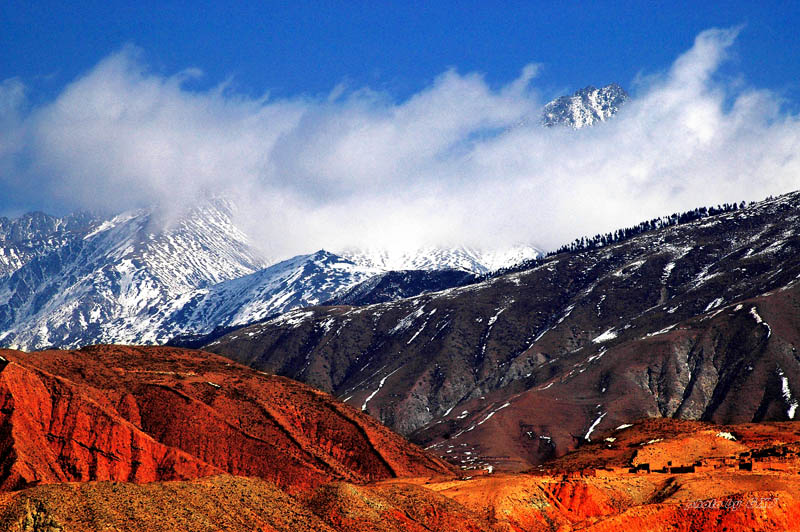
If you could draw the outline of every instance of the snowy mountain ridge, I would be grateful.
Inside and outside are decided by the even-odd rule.
[[[92,231],[77,232],[62,245],[45,254],[34,257],[7,276],[0,278],[0,340],[4,345],[34,348],[53,346],[75,346],[91,342],[128,343],[153,343],[160,340],[155,330],[181,302],[187,293],[255,272],[266,264],[244,234],[232,224],[232,205],[220,200],[197,206],[168,229],[153,228],[153,212],[145,210],[132,211],[93,225]]]
[[[352,286],[380,272],[374,269],[360,266],[327,251],[321,250],[313,254],[297,256],[246,276],[223,282],[206,289],[197,290],[188,296],[180,309],[171,318],[171,335],[191,333],[207,333],[219,326],[233,326],[247,324],[294,309],[320,304],[344,289]]]
[[[529,259],[540,257],[543,253],[532,245],[518,244],[509,248],[502,249],[484,250],[463,246],[450,248],[429,246],[410,251],[393,251],[379,248],[349,249],[341,251],[339,255],[359,265],[384,271],[417,270],[440,270],[447,269],[460,270],[478,274],[488,273],[504,267],[512,266]]]
[[[323,250],[270,265],[234,222],[236,206],[220,198],[201,203],[166,225],[154,210],[143,209],[126,212],[106,220],[86,215],[58,218],[39,214],[27,215],[16,220],[0,219],[0,257],[7,257],[5,275],[0,275],[0,345],[18,348],[73,347],[94,343],[161,344],[178,336],[205,335],[219,327],[243,325],[294,309],[324,303],[373,276],[395,269],[436,270],[455,269],[480,274],[540,254],[528,245],[502,252],[482,253],[466,248],[430,248],[399,256],[384,252],[356,253],[344,257]]]

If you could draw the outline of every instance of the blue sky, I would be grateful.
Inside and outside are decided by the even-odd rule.
[[[239,223],[277,258],[323,248],[335,251],[350,246],[389,247],[410,251],[422,245],[506,246],[520,243],[552,248],[585,234],[595,234],[696,206],[748,200],[800,189],[800,23],[798,2],[558,2],[342,2],[236,3],[235,10],[221,3],[23,2],[12,0],[0,4],[0,213],[11,216],[35,209],[60,214],[83,208],[114,214],[133,207],[157,206],[166,220],[208,194],[234,198],[242,212]],[[619,83],[633,95],[613,120],[578,131],[540,127],[541,107],[550,99],[590,84]]]
[[[125,44],[140,46],[150,67],[165,74],[196,66],[206,73],[196,86],[202,88],[232,77],[238,91],[256,95],[268,91],[275,96],[326,93],[339,83],[385,90],[400,100],[421,89],[446,68],[483,72],[490,83],[500,84],[516,77],[525,63],[542,63],[538,86],[551,96],[587,85],[615,81],[629,88],[636,75],[664,69],[706,28],[746,25],[736,43],[737,71],[760,86],[780,91],[793,101],[800,97],[800,2],[785,1],[735,2],[630,1],[614,2],[500,2],[478,1],[444,2],[387,1],[317,2],[123,2],[119,1],[41,2],[10,0],[0,4],[0,80],[19,75],[29,86],[29,97],[34,101],[45,99]]]

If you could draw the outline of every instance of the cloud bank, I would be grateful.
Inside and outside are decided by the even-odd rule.
[[[664,72],[649,76],[633,89],[634,96],[613,120],[587,129],[543,128],[538,124],[543,103],[536,88],[536,65],[525,66],[518,79],[498,88],[490,87],[480,74],[447,71],[404,102],[368,89],[344,91],[337,87],[328,98],[299,97],[281,100],[244,96],[224,84],[209,90],[191,90],[187,81],[200,74],[192,69],[168,77],[149,71],[135,47],[125,47],[65,88],[52,102],[28,109],[19,79],[0,83],[0,185],[18,195],[20,205],[49,205],[117,211],[153,203],[170,212],[206,194],[229,194],[239,199],[242,222],[272,257],[353,246],[411,249],[424,245],[468,245],[491,248],[523,242],[551,248],[583,234],[592,234],[694,206],[759,198],[800,188],[800,119],[781,110],[780,96],[718,74],[738,31],[713,29],[699,34],[693,46]]]

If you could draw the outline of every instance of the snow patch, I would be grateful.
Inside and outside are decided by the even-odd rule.
[[[367,407],[369,401],[373,399],[377,393],[381,390],[385,383],[388,378],[401,369],[399,367],[384,377],[380,380],[378,388],[371,393],[365,400],[362,405],[361,410],[365,411]]]
[[[754,305],[750,310],[750,313],[758,324],[764,325],[767,329],[767,338],[771,337],[771,328],[762,318],[758,313],[757,309]]]
[[[585,441],[591,441],[590,438],[591,433],[592,433],[602,420],[608,412],[603,412],[605,413],[600,414],[596,420],[592,423],[584,437]]]
[[[658,331],[646,334],[645,338],[646,337],[651,337],[667,333],[668,332],[675,328],[677,324],[673,324]]]
[[[603,333],[592,340],[593,343],[597,344],[609,341],[615,339],[618,335],[617,331],[616,333],[613,328],[611,328]]]
[[[588,356],[587,362],[593,362],[593,361],[601,358],[607,351],[604,347],[598,353],[589,357]]]
[[[664,284],[665,284],[669,278],[676,264],[675,262],[669,262],[664,268],[661,279],[663,285]]]
[[[487,421],[495,414],[499,411],[506,407],[510,406],[510,402],[506,402],[506,403],[494,410],[489,413],[482,421],[478,422],[476,426],[480,426],[481,425]]]
[[[424,305],[407,315],[398,322],[388,333],[390,335],[397,334],[395,333],[401,332],[409,328],[413,323],[417,319],[421,317],[424,313]]]
[[[788,406],[787,413],[788,418],[793,420],[795,416],[798,405],[798,401],[793,398],[789,384],[789,382],[782,369],[779,367],[777,371],[781,381],[781,390],[782,396]]]

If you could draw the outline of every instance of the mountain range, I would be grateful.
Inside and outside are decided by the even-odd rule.
[[[136,210],[105,219],[87,214],[77,214],[61,218],[35,213],[14,220],[0,219],[0,267],[0,343],[15,348],[75,347],[95,343],[162,344],[176,337],[201,336],[218,329],[250,323],[300,307],[319,304],[368,279],[394,269],[457,270],[480,275],[539,255],[534,247],[519,246],[500,253],[484,253],[468,248],[423,248],[416,253],[393,254],[383,251],[351,251],[338,255],[323,250],[271,264],[235,223],[235,205],[220,198],[203,203],[172,220],[160,220],[159,210]],[[425,288],[408,284],[402,294],[417,293]]]
[[[208,344],[206,348],[251,366],[295,378],[331,393],[381,420],[384,424],[466,467],[528,468],[590,441],[596,432],[645,417],[670,417],[730,423],[795,419],[800,391],[799,315],[800,295],[800,192],[723,213],[651,231],[597,248],[556,254],[481,282],[414,297],[358,307],[342,306],[306,308],[233,332]]]
[[[220,200],[199,206],[164,230],[155,212],[146,210],[131,211],[106,220],[96,219],[65,235],[51,247],[40,252],[0,279],[0,334],[3,344],[33,349],[55,345],[72,346],[101,342],[151,343],[163,338],[162,325],[181,303],[181,297],[229,279],[253,273],[266,265],[245,236],[231,224],[231,206]],[[46,238],[46,234],[27,233],[30,242]]]
[[[428,247],[402,252],[378,249],[321,250],[275,262],[237,227],[236,205],[223,199],[210,200],[172,217],[157,209],[139,209],[108,218],[81,212],[61,218],[38,213],[0,220],[0,344],[28,349],[96,343],[168,343],[172,346],[93,345],[74,350],[0,351],[0,529],[22,532],[197,530],[460,532],[665,530],[800,530],[800,430],[797,426],[800,386],[800,191],[756,203],[700,208],[575,241],[545,255],[527,244],[500,250]],[[547,105],[543,123],[579,128],[611,118],[628,96],[613,84],[598,90],[590,87]]]
[[[338,253],[344,258],[360,266],[379,271],[394,271],[417,270],[435,271],[446,269],[465,271],[480,274],[488,273],[536,258],[541,255],[541,250],[531,245],[517,244],[506,248],[491,250],[482,250],[471,247],[461,246],[448,248],[429,246],[409,251],[396,251],[381,249],[348,249]]]
[[[421,247],[415,250],[361,249],[347,248],[334,253],[323,250],[277,262],[267,259],[235,223],[236,209],[232,202],[217,198],[199,204],[180,215],[165,218],[158,208],[130,211],[108,218],[81,212],[62,217],[33,212],[14,219],[0,218],[0,345],[16,348],[74,347],[94,343],[159,344],[178,338],[199,338],[219,331],[272,317],[289,310],[332,300],[363,282],[380,283],[375,276],[395,272],[457,270],[480,276],[539,257],[542,251],[525,243],[501,249],[483,250],[467,247]],[[611,118],[628,97],[616,83],[599,89],[588,87],[569,97],[560,97],[544,107],[544,125],[562,124],[578,128]],[[382,292],[381,299],[413,296],[423,291],[446,288],[441,282],[458,277],[445,275],[419,284],[421,274],[393,275],[406,283],[402,289]]]

